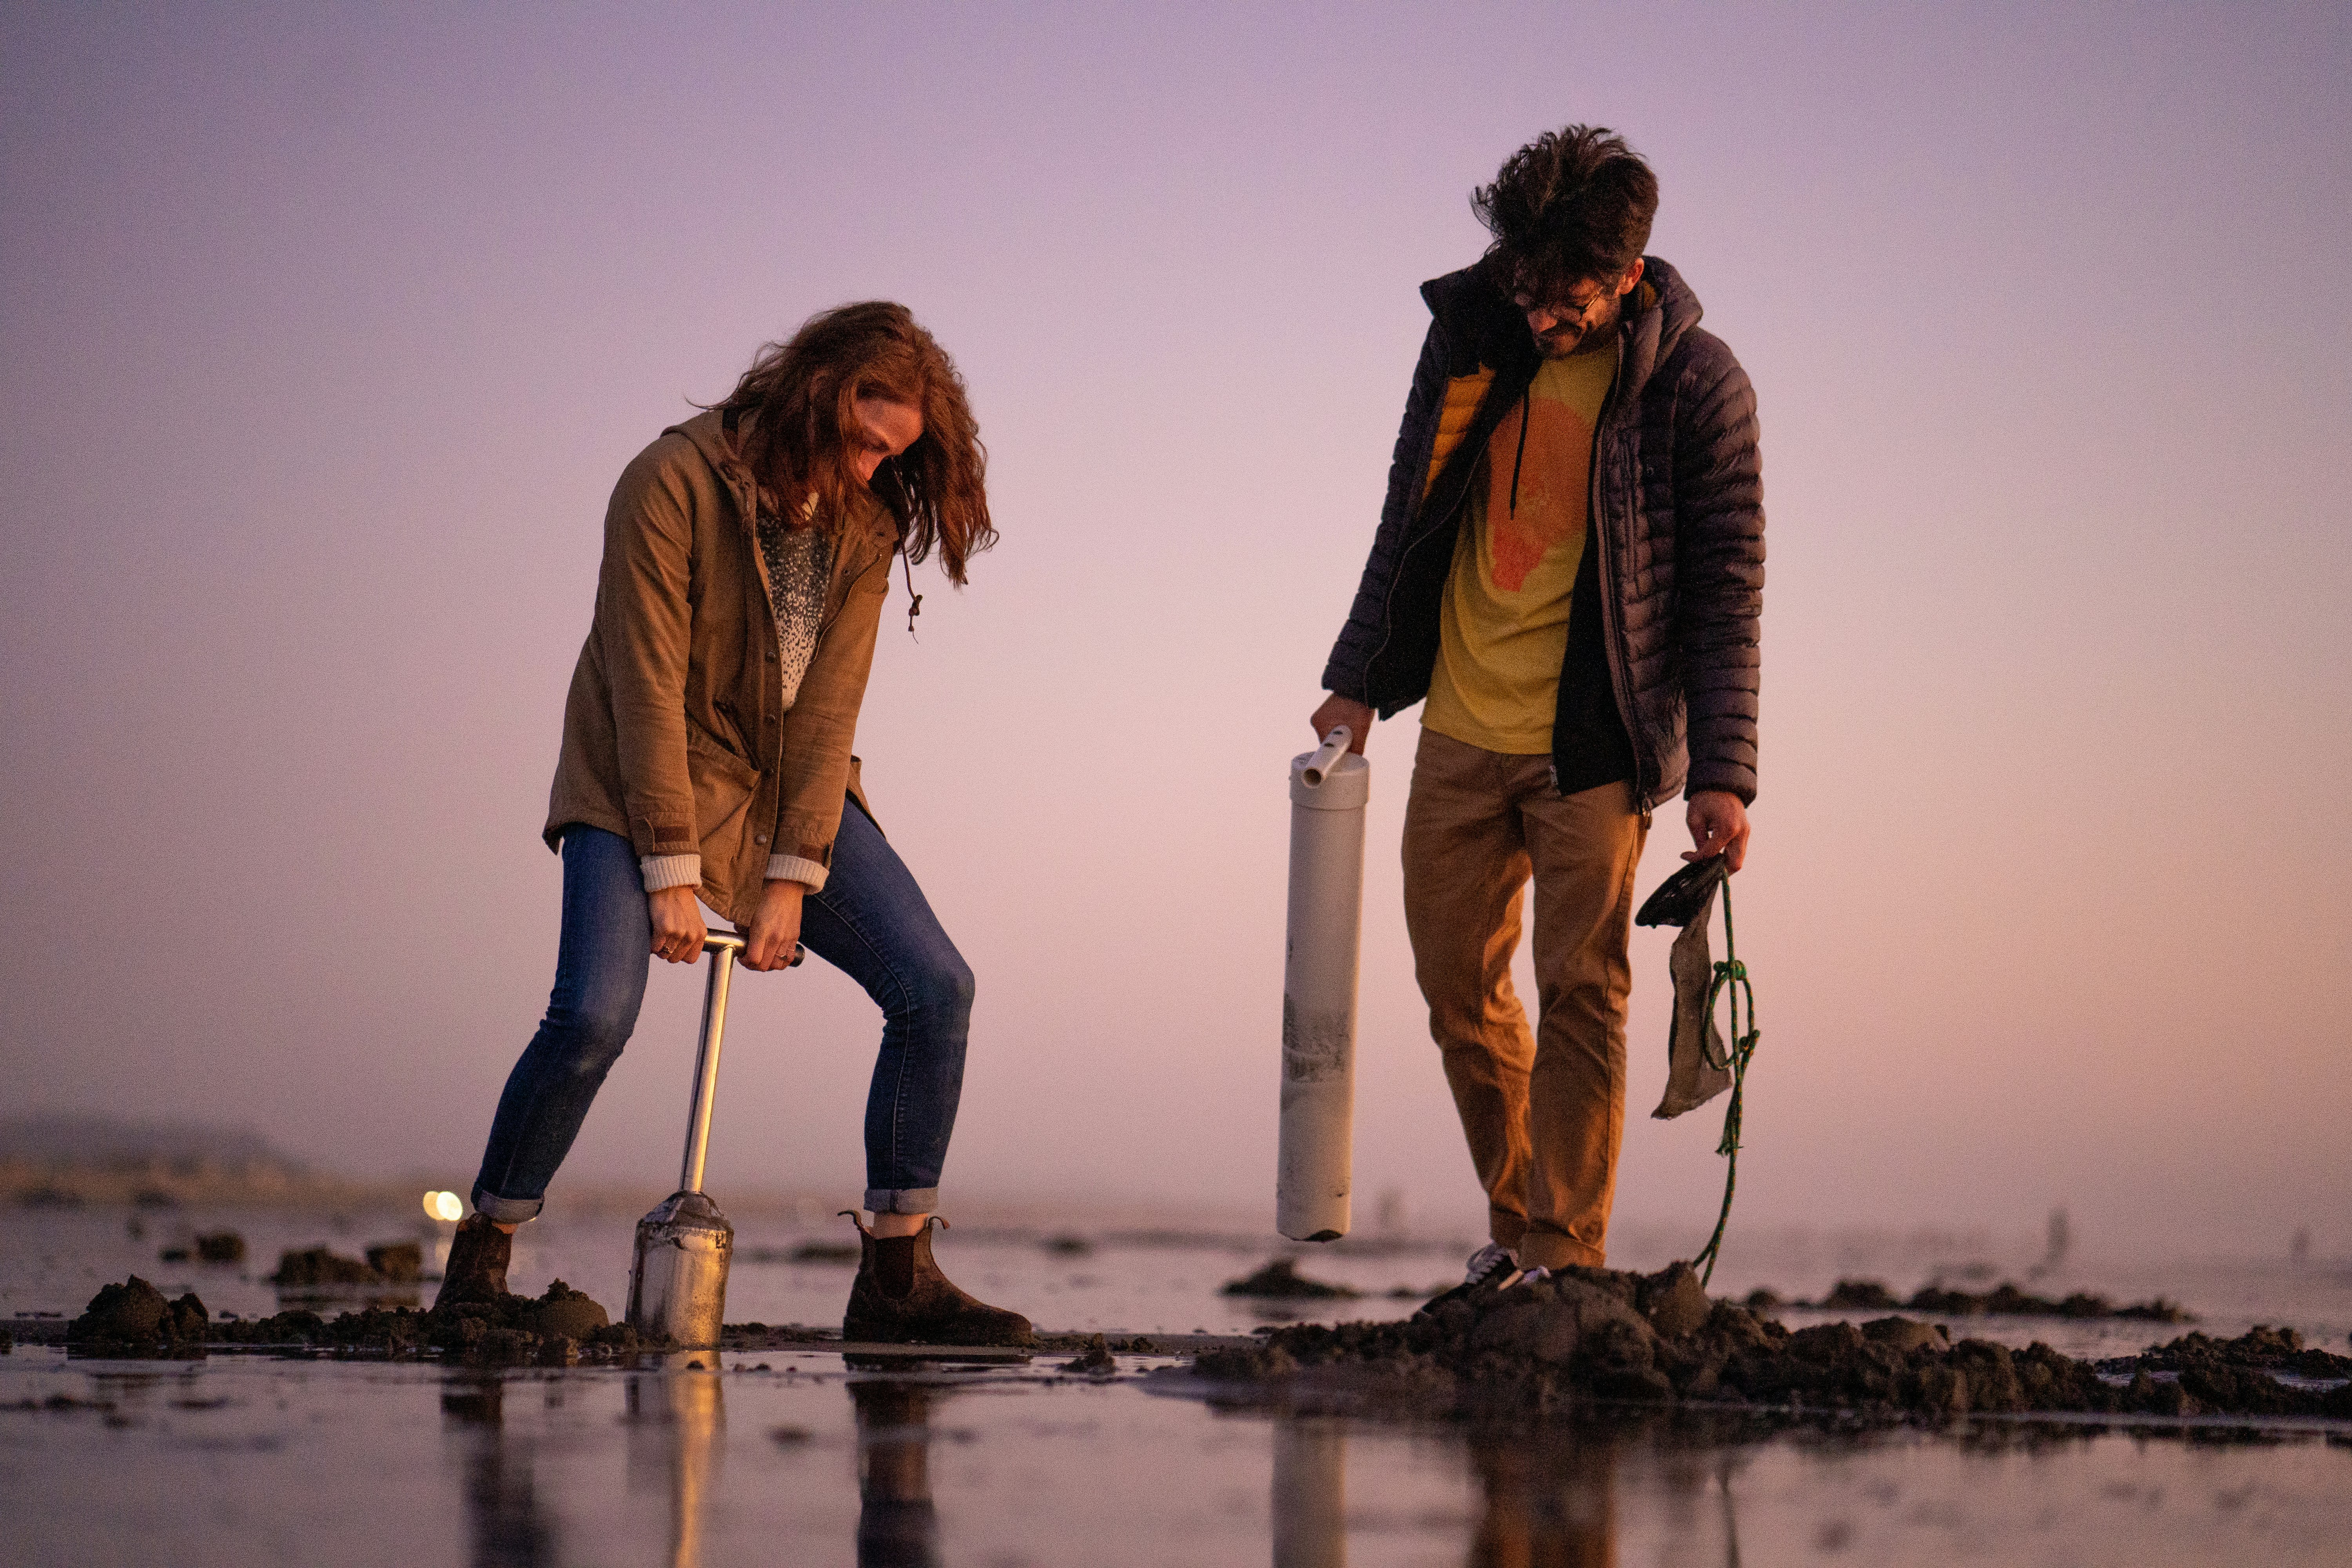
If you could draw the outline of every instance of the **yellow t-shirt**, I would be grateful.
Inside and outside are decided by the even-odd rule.
[[[1511,408],[1492,435],[1473,481],[1441,610],[1440,647],[1423,714],[1423,724],[1454,740],[1505,754],[1549,753],[1573,590],[1587,536],[1590,468],[1597,419],[1616,367],[1614,353],[1596,351],[1546,361],[1537,374],[1528,400]]]

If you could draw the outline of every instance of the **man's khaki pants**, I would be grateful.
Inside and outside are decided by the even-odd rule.
[[[1630,987],[1628,949],[1634,878],[1646,832],[1624,781],[1561,796],[1551,788],[1549,756],[1494,753],[1423,728],[1414,765],[1402,841],[1405,910],[1417,975],[1477,1173],[1489,1197],[1492,1239],[1517,1251],[1522,1267],[1601,1266],[1622,1135],[1626,1087],[1625,1014]],[[1521,931],[1521,891],[1532,873],[1535,887],[1533,950],[1539,1021],[1532,1035],[1509,974]]]

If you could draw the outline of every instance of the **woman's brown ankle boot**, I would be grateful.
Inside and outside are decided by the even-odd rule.
[[[843,1333],[845,1342],[1013,1346],[1033,1346],[1035,1338],[1027,1318],[979,1301],[951,1283],[940,1269],[932,1255],[932,1224],[946,1225],[935,1216],[912,1237],[877,1238],[852,1211],[845,1211],[857,1226],[862,1239],[861,1263],[845,1312]]]
[[[478,1212],[461,1222],[455,1235],[434,1309],[464,1303],[492,1303],[509,1294],[505,1275],[511,1256],[512,1234],[499,1227],[488,1216]]]

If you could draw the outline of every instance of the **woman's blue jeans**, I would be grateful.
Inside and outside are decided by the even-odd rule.
[[[938,1207],[938,1186],[960,1097],[974,980],[913,878],[874,824],[852,800],[845,807],[826,887],[804,900],[801,940],[807,949],[855,978],[885,1012],[885,1026],[866,1112],[866,1206],[875,1212],[927,1213]],[[476,1209],[502,1223],[531,1219],[636,1022],[650,968],[651,921],[634,846],[606,830],[574,825],[564,835],[562,913],[556,975],[547,1014],[504,1086],[473,1195]]]

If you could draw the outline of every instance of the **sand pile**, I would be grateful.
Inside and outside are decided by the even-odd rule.
[[[1292,1326],[1275,1332],[1257,1349],[1204,1353],[1194,1369],[1202,1376],[1459,1415],[1562,1409],[1594,1401],[1714,1404],[1844,1412],[1860,1418],[1894,1421],[1987,1413],[2058,1412],[2322,1415],[2352,1418],[2352,1385],[2323,1389],[2289,1385],[2271,1374],[2284,1370],[2306,1378],[2352,1376],[2352,1359],[2305,1349],[2290,1331],[2263,1331],[2226,1342],[2194,1334],[2135,1358],[2091,1365],[2037,1344],[2021,1352],[1978,1339],[1953,1342],[1940,1326],[1897,1315],[1791,1331],[1742,1306],[1707,1298],[1686,1264],[1648,1277],[1578,1268],[1475,1301],[1453,1301],[1427,1317],[1401,1322]]]

